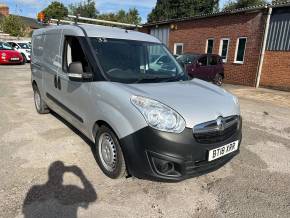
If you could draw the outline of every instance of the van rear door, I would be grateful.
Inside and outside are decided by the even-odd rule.
[[[52,105],[52,108],[62,115],[61,111],[59,107],[59,103],[61,100],[59,95],[58,84],[59,86],[57,77],[58,75],[58,71],[61,70],[61,61],[60,46],[60,42],[59,38],[60,36],[61,30],[57,30],[55,29],[46,32],[44,40],[43,58],[42,63],[44,74],[44,83],[46,99],[48,100],[47,103],[49,106]]]

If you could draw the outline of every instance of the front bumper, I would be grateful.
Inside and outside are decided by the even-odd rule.
[[[234,152],[208,163],[208,151],[239,140],[239,148],[242,138],[242,124],[241,121],[239,127],[237,130],[232,136],[221,142],[214,143],[210,144],[198,143],[195,139],[191,128],[187,128],[180,134],[169,133],[156,130],[149,127],[146,127],[122,139],[121,138],[121,143],[125,159],[129,173],[130,174],[138,178],[160,181],[174,182],[201,175],[215,170],[221,167],[239,153],[239,149]]]

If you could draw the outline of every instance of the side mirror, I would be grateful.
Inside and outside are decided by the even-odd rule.
[[[83,69],[82,64],[81,62],[73,62],[69,65],[68,72],[68,76],[71,80],[75,81],[79,81],[85,79],[91,79],[93,77],[92,74],[88,73],[84,73]]]

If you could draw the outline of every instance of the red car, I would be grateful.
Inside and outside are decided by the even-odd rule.
[[[23,64],[23,58],[21,54],[17,51],[14,50],[9,44],[4,42],[0,42],[0,64]]]
[[[190,53],[186,53],[181,55],[176,58],[177,60],[186,71],[190,77],[194,78],[198,78],[207,81],[212,82],[220,86],[222,84],[224,77],[224,71],[223,62],[220,56],[219,55],[211,54],[200,54]]]

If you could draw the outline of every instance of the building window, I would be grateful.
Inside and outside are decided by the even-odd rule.
[[[236,47],[235,58],[235,63],[243,64],[244,63],[244,59],[246,46],[247,38],[245,37],[240,37],[242,38],[238,38]]]
[[[208,54],[212,54],[213,53],[214,39],[207,39],[206,48],[206,53]]]
[[[230,40],[228,38],[224,38],[222,39],[221,39],[219,51],[219,53],[224,63],[228,62],[227,61],[228,54],[229,42]]]
[[[174,46],[174,55],[181,55],[183,52],[183,43],[175,43]]]

